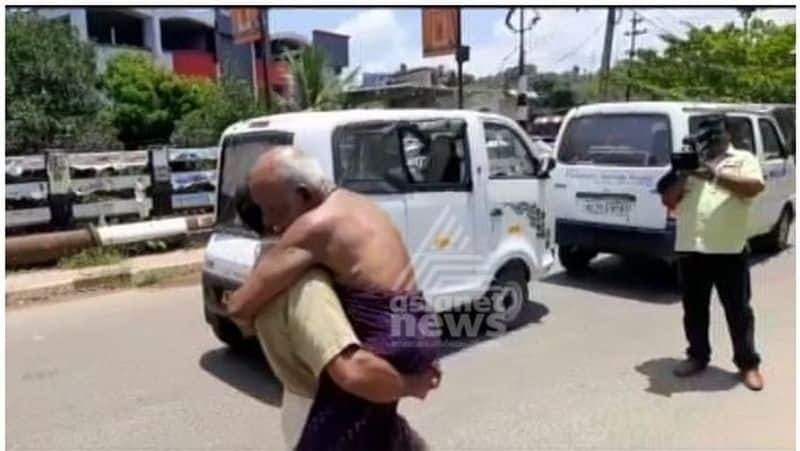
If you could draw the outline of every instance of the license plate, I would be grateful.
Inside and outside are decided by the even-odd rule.
[[[628,218],[634,203],[630,200],[617,198],[593,198],[591,199],[579,199],[579,203],[582,211],[593,216],[603,216],[619,218]]]

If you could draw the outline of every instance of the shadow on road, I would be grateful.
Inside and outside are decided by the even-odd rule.
[[[696,376],[685,378],[679,378],[673,375],[672,371],[681,361],[674,358],[659,358],[646,361],[634,368],[649,379],[649,385],[644,391],[669,398],[674,394],[679,393],[703,391],[709,392],[729,390],[739,384],[737,374],[711,365],[704,371]]]
[[[542,318],[549,313],[549,309],[543,304],[533,301],[528,301],[522,306],[518,315],[509,329],[499,335],[495,334],[480,333],[476,335],[463,333],[454,335],[452,329],[449,334],[447,328],[444,328],[444,333],[442,337],[442,349],[439,357],[445,357],[460,352],[480,343],[488,341],[495,338],[499,338],[507,333],[511,333],[540,322]],[[445,322],[448,315],[454,318],[457,318],[464,314],[456,312],[443,312],[439,314],[440,321]],[[466,337],[463,335],[471,335]]]
[[[208,351],[201,356],[199,364],[205,371],[238,390],[264,403],[277,407],[281,406],[282,392],[282,385],[273,373],[257,343],[254,341],[242,350],[232,350],[228,348],[221,348]]]
[[[752,250],[749,260],[751,267],[759,265],[765,263],[773,258],[781,256],[785,252],[793,252],[795,246],[791,245],[781,252],[768,251],[757,249]]]
[[[623,259],[617,256],[607,256],[594,260],[586,271],[579,275],[570,275],[564,270],[541,279],[542,283],[574,288],[643,302],[662,304],[669,304],[679,302],[681,298],[675,270],[663,262],[641,259]]]
[[[618,256],[607,256],[594,260],[584,274],[570,275],[565,271],[558,272],[541,279],[543,283],[585,290],[648,303],[667,304],[676,303],[682,299],[676,269],[662,261],[640,258],[631,258],[625,259]],[[761,265],[776,257],[780,256],[785,252],[792,252],[794,247],[790,246],[786,251],[776,253],[757,250],[752,251],[749,261],[751,266]]]

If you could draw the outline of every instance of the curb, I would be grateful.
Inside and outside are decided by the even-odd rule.
[[[119,289],[144,287],[172,279],[201,273],[203,264],[201,260],[187,263],[180,263],[168,266],[135,269],[124,263],[116,266],[103,268],[92,268],[70,281],[31,289],[22,289],[6,292],[6,307],[51,300],[55,298],[74,294]]]

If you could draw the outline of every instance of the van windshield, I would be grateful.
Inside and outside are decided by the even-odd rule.
[[[669,164],[672,146],[669,120],[668,116],[659,114],[598,114],[573,118],[568,123],[559,147],[557,157],[558,161],[564,164],[610,165],[623,166],[664,166]]]
[[[739,116],[727,116],[726,119],[728,129],[731,134],[731,143],[735,149],[746,150],[755,153],[755,149],[753,127],[749,117]],[[697,132],[701,123],[708,118],[709,115],[697,115],[689,118],[689,130],[692,134]]]
[[[234,198],[237,188],[246,182],[246,176],[255,163],[259,156],[277,146],[291,145],[293,141],[293,134],[286,132],[271,131],[271,132],[253,134],[237,136],[233,136],[225,140],[220,157],[221,161],[216,223],[218,227],[236,229],[240,231],[246,230],[238,216],[235,207]]]

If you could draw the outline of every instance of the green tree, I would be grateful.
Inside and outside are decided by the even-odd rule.
[[[176,124],[183,116],[209,102],[214,96],[214,84],[208,80],[184,78],[156,65],[149,57],[132,53],[124,53],[110,60],[103,76],[103,86],[112,103],[111,112],[113,125],[119,129],[119,136],[128,148],[145,146],[150,144],[167,143],[174,130]]]
[[[183,116],[176,124],[170,140],[173,145],[180,146],[211,146],[217,144],[221,133],[230,125],[237,121],[268,114],[267,108],[253,96],[251,85],[241,80],[231,79],[224,79],[210,91],[200,107]]]
[[[47,147],[83,148],[89,150],[98,147],[114,148],[120,145],[115,139],[116,131],[98,114],[103,106],[103,101],[97,86],[94,55],[92,45],[80,41],[75,31],[63,22],[47,20],[29,13],[15,12],[6,17],[6,117],[7,149],[8,153],[36,153]]]
[[[694,100],[740,102],[795,102],[795,24],[781,26],[753,18],[747,32],[731,23],[718,30],[707,27],[690,29],[685,38],[668,35],[660,36],[667,44],[665,51],[642,50],[637,53],[637,60],[616,66],[612,75],[612,81],[619,86],[629,82],[640,97],[655,99]]]
[[[324,51],[314,46],[308,46],[302,50],[288,55],[289,72],[292,80],[293,92],[289,98],[284,100],[286,108],[293,110],[330,110],[342,108],[345,104],[345,87],[353,82],[358,70],[354,70],[342,77],[338,77],[329,66]]]
[[[568,109],[576,105],[578,101],[573,83],[578,80],[572,72],[566,72],[561,74],[555,73],[542,73],[537,75],[532,82],[532,88],[539,96],[534,104],[538,107],[556,110],[563,110]]]

